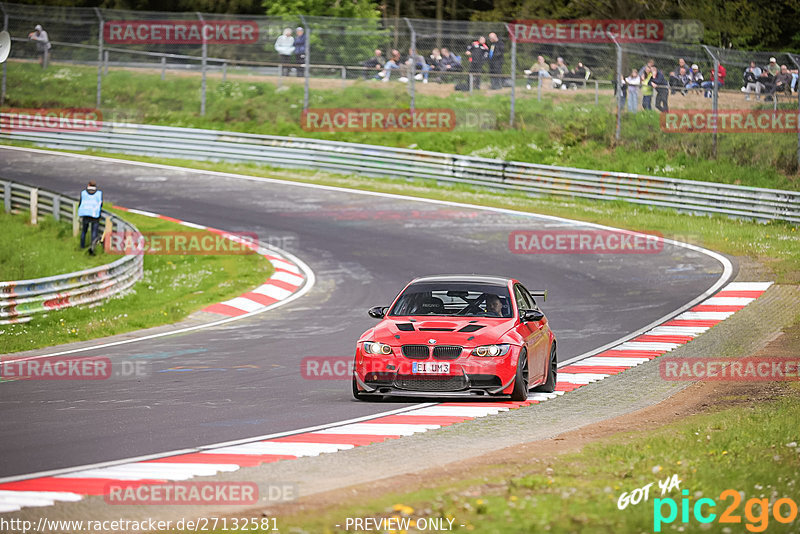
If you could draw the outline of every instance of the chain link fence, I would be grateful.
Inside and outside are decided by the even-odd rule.
[[[621,117],[646,110],[708,114],[716,119],[732,110],[800,110],[800,101],[795,96],[800,55],[734,50],[677,42],[684,36],[675,20],[659,42],[630,42],[609,33],[593,40],[567,39],[532,41],[518,38],[515,23],[408,19],[343,19],[303,16],[280,17],[135,11],[0,3],[3,25],[13,37],[11,63],[41,61],[53,74],[70,80],[72,66],[91,66],[97,69],[96,93],[86,96],[85,104],[103,110],[105,118],[136,118],[138,112],[120,97],[104,96],[103,83],[110,73],[136,70],[181,79],[181,90],[197,98],[176,98],[173,109],[208,116],[222,99],[279,99],[287,104],[272,117],[276,125],[299,121],[306,130],[330,131],[331,115],[343,110],[385,108],[387,93],[393,110],[435,110],[442,120],[430,130],[531,128],[542,109],[533,107],[533,101],[579,110],[600,109],[616,115],[616,129],[611,138],[619,140],[629,122]],[[38,23],[47,31],[53,47],[44,55],[28,37]],[[745,79],[751,60],[758,70],[770,72],[772,79],[757,80]],[[158,91],[158,82],[144,87],[132,81],[131,91]],[[363,130],[385,130],[386,122],[366,124],[355,125]],[[7,62],[3,66],[1,105],[6,101]],[[715,152],[719,130],[715,121],[712,132]],[[790,82],[781,87],[777,78]]]

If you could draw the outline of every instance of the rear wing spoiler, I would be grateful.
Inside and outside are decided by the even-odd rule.
[[[540,297],[546,302],[548,290],[533,290],[528,292],[535,298]]]

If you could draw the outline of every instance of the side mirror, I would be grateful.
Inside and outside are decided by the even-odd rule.
[[[525,310],[522,314],[520,319],[524,322],[533,321],[539,321],[543,319],[545,315],[541,311],[537,309],[531,310]]]
[[[368,315],[373,318],[378,319],[383,319],[388,309],[387,307],[376,306],[368,310]]]

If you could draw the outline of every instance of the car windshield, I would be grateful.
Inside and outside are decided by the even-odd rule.
[[[402,294],[388,315],[393,316],[418,316],[422,315],[439,316],[487,317],[498,317],[509,318],[513,316],[507,287],[499,285],[471,283],[445,282],[424,282],[410,285]]]

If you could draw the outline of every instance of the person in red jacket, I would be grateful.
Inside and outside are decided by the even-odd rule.
[[[712,68],[710,73],[709,80],[702,83],[701,86],[704,90],[704,96],[707,98],[711,98],[712,96],[714,86],[714,82],[718,77],[718,89],[721,89],[724,85],[726,75],[726,71],[725,67],[721,64],[719,64],[718,69],[716,75]]]

